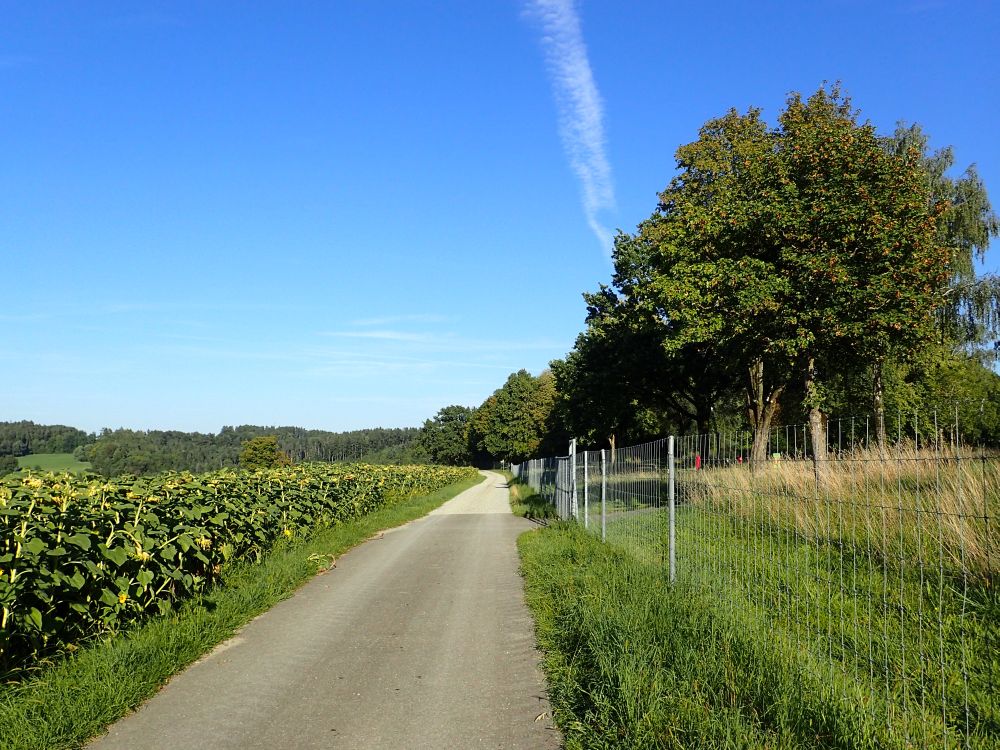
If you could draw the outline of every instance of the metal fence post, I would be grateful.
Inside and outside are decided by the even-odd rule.
[[[570,460],[571,484],[571,491],[570,501],[571,503],[570,514],[575,520],[578,516],[577,474],[576,471],[576,448],[577,442],[574,437],[570,443]]]
[[[601,451],[601,538],[602,542],[606,542],[606,492],[607,486],[606,475],[606,455],[603,448]]]
[[[669,533],[668,537],[669,579],[672,584],[676,579],[676,547],[675,500],[675,439],[672,434],[668,439],[668,481]]]
[[[584,525],[585,529],[589,528],[589,485],[588,462],[588,452],[584,451],[583,455],[584,485],[583,489],[584,499]]]

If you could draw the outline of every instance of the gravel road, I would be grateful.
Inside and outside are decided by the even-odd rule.
[[[178,676],[134,714],[122,720],[89,746],[99,750],[194,747],[225,748],[558,748],[562,739],[552,724],[535,646],[531,618],[524,604],[515,540],[532,523],[510,515],[504,478],[489,472],[484,482],[453,499],[428,516],[369,541],[340,557],[335,568],[313,579],[290,598],[250,623],[236,636]]]

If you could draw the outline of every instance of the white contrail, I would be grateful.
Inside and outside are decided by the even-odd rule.
[[[574,0],[528,0],[527,13],[540,21],[543,32],[542,41],[559,108],[560,134],[572,168],[580,180],[584,210],[588,224],[606,251],[610,253],[613,233],[598,220],[599,211],[615,209],[615,201],[611,170],[604,150],[603,105],[593,78]]]

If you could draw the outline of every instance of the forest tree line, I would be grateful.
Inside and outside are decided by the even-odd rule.
[[[225,426],[217,434],[207,433],[152,430],[106,429],[96,434],[64,426],[37,425],[31,422],[0,422],[0,456],[22,456],[34,453],[73,453],[78,460],[90,462],[95,471],[109,477],[124,474],[146,475],[168,470],[200,472],[238,466],[241,447],[255,437],[275,436],[282,451],[294,462],[317,461],[328,462],[361,460],[371,463],[426,463],[427,457],[417,440],[418,428],[374,428],[343,432],[304,429],[296,427]]]
[[[30,421],[19,421],[17,422],[0,422],[0,456],[18,457],[40,453],[73,453],[75,449],[93,441],[94,436],[80,429],[63,425],[40,425]]]
[[[254,438],[274,435],[281,450],[295,463],[311,461],[329,462],[362,460],[371,463],[420,463],[422,458],[416,439],[416,428],[374,428],[339,433],[293,427],[269,427],[244,425],[236,427],[225,426],[216,434],[191,433],[172,431],[136,431],[124,429],[102,432],[95,441],[77,450],[76,455],[81,460],[90,461],[96,471],[107,476],[125,474],[150,474],[168,470],[182,470],[202,472],[239,465],[239,457],[242,446]]]

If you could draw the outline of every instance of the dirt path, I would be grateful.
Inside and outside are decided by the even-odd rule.
[[[523,600],[514,539],[531,524],[510,514],[503,478],[490,473],[486,481],[453,499],[428,516],[359,546],[339,559],[336,568],[312,580],[295,595],[250,623],[241,633],[177,677],[138,711],[114,725],[92,748],[349,748],[556,748],[561,736],[552,726],[529,615]]]

